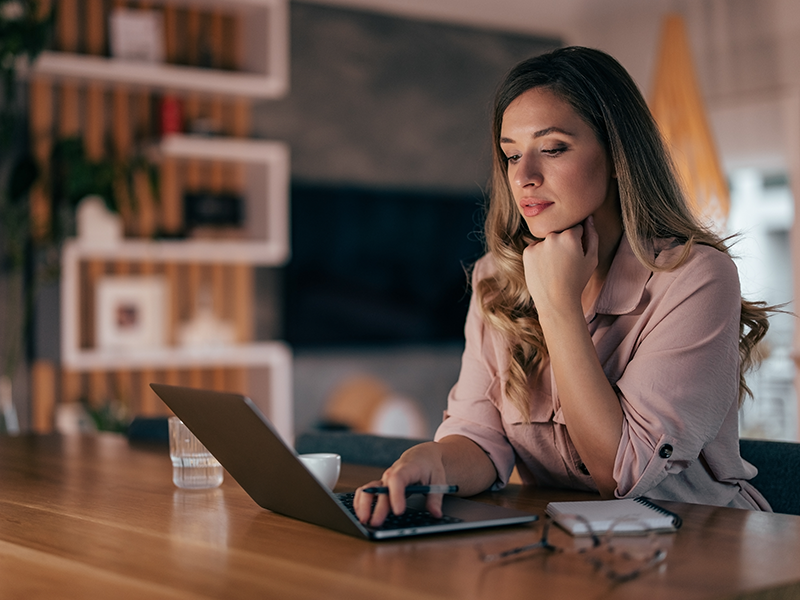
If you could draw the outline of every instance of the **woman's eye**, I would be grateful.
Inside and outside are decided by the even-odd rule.
[[[557,147],[542,149],[542,153],[553,156],[558,155],[562,153],[567,150],[567,146],[557,146]]]
[[[517,154],[513,155],[511,155],[506,157],[507,162],[513,164],[519,161],[521,155]]]

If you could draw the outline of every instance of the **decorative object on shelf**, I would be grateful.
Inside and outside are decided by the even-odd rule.
[[[165,314],[168,299],[166,283],[162,276],[105,276],[98,280],[96,292],[96,345],[98,349],[107,350],[144,349],[164,346],[166,329]]]
[[[164,39],[163,16],[160,11],[139,9],[121,8],[114,8],[111,12],[109,18],[110,55],[114,58],[151,63],[158,63],[164,61]]]
[[[123,225],[120,215],[109,210],[102,198],[96,195],[85,196],[78,205],[76,213],[76,227],[79,243],[84,246],[101,247],[112,247],[120,243],[123,237]]]
[[[160,127],[160,132],[162,136],[179,133],[183,132],[183,108],[181,100],[176,95],[166,94],[161,98],[159,107]]]
[[[181,324],[178,330],[178,345],[194,350],[201,350],[233,345],[236,341],[236,331],[233,323],[219,319],[214,313],[211,298],[211,290],[207,287],[203,287],[197,294],[195,313],[192,319]]]
[[[242,227],[244,220],[244,202],[241,196],[228,193],[193,192],[184,194],[184,216],[187,229],[199,226],[206,227]]]

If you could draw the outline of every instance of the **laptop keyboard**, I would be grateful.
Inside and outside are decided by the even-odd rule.
[[[388,530],[420,527],[443,524],[460,523],[462,519],[445,515],[441,518],[434,517],[430,512],[411,508],[407,508],[405,512],[401,515],[395,515],[390,512],[383,524],[380,527],[372,528],[378,530]],[[354,493],[342,493],[337,495],[342,504],[355,515],[355,512],[353,507]]]

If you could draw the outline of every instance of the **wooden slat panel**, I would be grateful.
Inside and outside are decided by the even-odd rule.
[[[200,50],[202,41],[201,37],[202,29],[202,15],[200,11],[193,7],[189,7],[186,11],[186,27],[185,36],[183,40],[185,57],[188,65],[199,66],[200,60]]]
[[[101,55],[105,53],[106,43],[106,36],[105,15],[104,11],[103,0],[84,0],[85,8],[86,35],[85,37],[86,49],[88,53],[96,55]]]
[[[238,98],[233,101],[232,119],[232,127],[233,135],[237,137],[249,137],[251,129],[251,103],[248,99]]]
[[[41,169],[46,170],[52,153],[53,141],[53,86],[49,81],[42,79],[34,79],[30,85],[30,121],[31,143],[34,156]],[[31,226],[31,232],[34,240],[42,240],[49,235],[52,224],[51,204],[43,183],[40,179],[34,185],[29,195]]]
[[[130,93],[126,86],[122,85],[115,85],[112,93],[113,105],[112,134],[113,147],[116,158],[123,160],[129,157],[132,147],[131,116]]]
[[[222,47],[223,52],[222,59],[222,68],[227,69],[240,69],[243,64],[241,48],[242,50],[244,44],[240,43],[240,29],[238,20],[235,16],[227,15],[222,18],[223,38],[224,41]]]
[[[183,217],[183,211],[180,188],[180,164],[177,159],[170,157],[165,157],[161,163],[160,176],[160,188],[159,192],[161,201],[160,224],[162,230],[168,234],[176,234],[182,229]]]
[[[146,238],[150,238],[154,236],[157,228],[156,201],[153,195],[150,180],[146,171],[138,170],[134,174],[134,179],[135,205],[137,228],[136,233],[140,236]]]
[[[92,348],[96,346],[95,323],[96,299],[95,295],[99,278],[105,274],[105,262],[97,260],[92,260],[84,262],[81,269],[81,275],[79,303],[81,311],[80,335],[81,347],[86,348]]]
[[[45,434],[52,432],[54,423],[54,416],[56,401],[56,367],[51,361],[43,360],[35,360],[31,369],[32,426],[35,433]]]
[[[121,369],[113,372],[113,385],[109,399],[113,398],[121,403],[135,414],[137,412],[135,402],[136,398],[133,392],[134,386],[134,373],[128,369]]]
[[[80,91],[78,86],[74,83],[65,81],[60,84],[58,126],[59,136],[63,138],[76,136],[80,133],[81,129]]]
[[[178,13],[174,4],[170,3],[166,3],[163,10],[165,45],[165,57],[167,62],[172,63],[178,63],[180,58],[179,51],[178,26]]]
[[[210,14],[209,35],[209,39],[211,50],[211,67],[217,69],[224,68],[225,64],[225,54],[224,50],[225,44],[225,21],[224,16],[219,10],[215,10]]]
[[[111,94],[112,104],[111,136],[114,155],[117,160],[124,161],[128,160],[132,153],[131,115],[130,106],[130,97],[128,89],[124,86],[114,86]],[[128,186],[121,180],[116,186],[117,208],[122,218],[126,234],[135,234],[137,229],[136,214],[136,199],[130,197]]]
[[[88,388],[86,396],[91,405],[98,408],[106,403],[109,399],[109,372],[104,370],[92,371],[88,374]]]
[[[78,402],[83,393],[83,387],[82,377],[79,372],[64,370],[63,369],[61,377],[61,392],[59,400],[62,403]]]
[[[66,52],[78,52],[79,29],[78,0],[59,0],[56,12],[56,42],[59,49]]]
[[[87,156],[90,160],[97,161],[103,158],[105,153],[104,143],[105,129],[105,91],[102,85],[95,83],[90,83],[87,88],[86,93],[86,101],[85,110],[87,117],[84,126],[84,143]]]
[[[253,271],[250,265],[242,264],[238,264],[233,267],[234,273],[233,295],[235,311],[234,311],[237,336],[237,341],[241,343],[247,342],[252,340],[253,330],[253,311],[252,307],[253,299]]]

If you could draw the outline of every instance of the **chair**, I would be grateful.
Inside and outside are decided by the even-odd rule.
[[[758,475],[750,481],[765,497],[775,512],[800,515],[800,443],[746,439],[740,439],[740,451],[743,458],[758,468]]]
[[[341,455],[343,462],[387,468],[396,461],[405,450],[426,440],[419,439],[388,437],[344,431],[316,431],[302,433],[297,436],[295,443],[295,449],[298,454],[325,452],[332,452]]]

